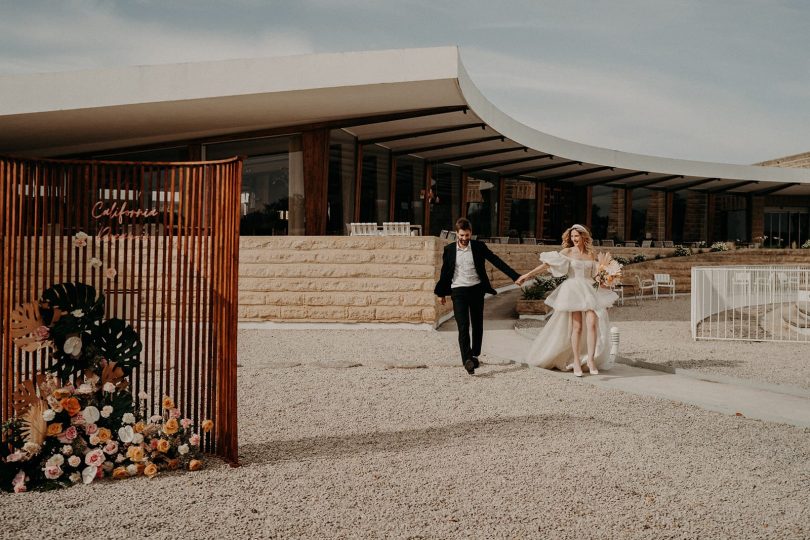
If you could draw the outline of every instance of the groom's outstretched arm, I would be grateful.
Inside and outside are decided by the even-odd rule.
[[[514,282],[521,276],[505,262],[501,259],[488,248],[486,244],[482,244],[484,248],[484,257],[503,273],[510,277]]]

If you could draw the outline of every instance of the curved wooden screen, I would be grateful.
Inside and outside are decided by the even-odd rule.
[[[205,449],[237,464],[236,365],[239,224],[242,163],[240,159],[192,163],[153,163],[37,160],[0,158],[0,252],[4,261],[0,270],[0,326],[3,332],[0,347],[0,401],[3,421],[12,415],[11,393],[18,383],[48,368],[50,360],[46,349],[31,353],[14,348],[10,334],[10,313],[18,304],[37,300],[45,289],[58,283],[79,281],[93,286],[106,297],[106,317],[122,317],[140,333],[143,346],[140,366],[130,378],[133,395],[146,390],[154,414],[159,411],[161,395],[172,395],[185,415],[199,424],[205,418],[214,419],[214,429],[205,440]],[[76,234],[87,233],[86,246],[73,246]]]

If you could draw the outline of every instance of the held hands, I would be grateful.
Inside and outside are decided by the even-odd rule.
[[[515,282],[516,285],[520,286],[531,278],[529,274],[524,274],[519,277]]]
[[[441,298],[440,296],[440,303],[441,305],[445,305],[446,303],[446,299],[443,295]]]

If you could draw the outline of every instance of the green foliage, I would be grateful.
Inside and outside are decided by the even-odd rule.
[[[536,278],[531,286],[524,288],[522,298],[525,300],[540,300],[544,298],[552,291],[562,283],[566,278],[565,276],[559,277],[553,277],[548,275],[544,275]]]
[[[92,335],[95,342],[96,353],[107,360],[115,362],[124,372],[128,377],[132,370],[140,365],[139,357],[142,350],[142,344],[136,331],[129,325],[122,320],[116,318],[105,321],[94,330]]]
[[[634,263],[638,263],[643,262],[647,259],[646,258],[643,254],[640,253],[633,256],[632,261]]]
[[[675,250],[673,254],[674,257],[688,256],[692,254],[692,253],[691,249],[679,244],[675,246]]]

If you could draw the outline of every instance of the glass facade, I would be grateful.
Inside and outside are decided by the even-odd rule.
[[[330,134],[327,209],[327,235],[341,235],[348,234],[348,224],[354,221],[356,183],[355,166],[355,137],[341,130],[332,130]]]
[[[515,238],[521,238],[534,237],[536,229],[536,183],[527,181],[506,180],[506,189],[504,201],[504,228],[508,237]]]
[[[592,188],[591,201],[591,230],[593,239],[616,239],[615,234],[609,234],[611,212],[614,200],[615,189],[610,187],[602,186],[595,186]],[[614,227],[613,231],[617,230]]]
[[[498,228],[498,212],[500,179],[497,174],[484,173],[479,173],[474,177],[468,177],[467,184],[467,205],[466,214],[472,225],[473,233],[477,236],[486,238],[500,235]]]
[[[374,145],[365,145],[362,152],[362,173],[360,203],[360,222],[374,222],[378,224],[389,220],[390,181],[390,153],[387,149]]]
[[[630,234],[625,240],[634,240],[640,242],[646,239],[648,233],[652,239],[653,232],[648,229],[647,219],[651,193],[649,189],[640,188],[632,190],[632,213]]]
[[[242,212],[240,234],[248,236],[257,235],[265,236],[295,234],[303,234],[303,194],[300,137],[277,137],[237,141],[206,145],[204,157],[210,160],[223,159],[238,155],[246,156],[244,163],[241,200]],[[292,210],[290,203],[293,199]]]
[[[779,207],[775,208],[765,208],[764,219],[764,237],[763,246],[775,248],[794,248],[799,247],[810,238],[810,215],[807,208],[798,207],[794,208],[788,207]]]
[[[396,168],[396,182],[394,212],[393,221],[404,222],[409,222],[413,224],[424,224],[424,197],[425,175],[425,165],[423,160],[408,156],[404,156],[397,159]]]
[[[459,167],[443,165],[433,165],[432,170],[431,187],[428,192],[428,198],[430,206],[430,235],[439,236],[441,230],[452,230],[456,220],[460,217],[461,201],[461,171]]]

